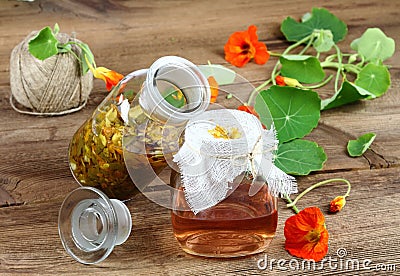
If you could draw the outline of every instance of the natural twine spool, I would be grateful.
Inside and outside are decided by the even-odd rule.
[[[13,108],[20,113],[36,115],[61,115],[77,111],[84,107],[86,103],[93,86],[93,76],[91,72],[82,75],[81,64],[73,54],[69,53],[58,54],[42,61],[37,59],[31,55],[28,49],[28,42],[38,33],[35,31],[30,34],[19,44],[12,50],[10,61],[10,79],[11,93],[10,102]],[[80,42],[63,33],[58,33],[57,38],[60,43],[65,43],[69,41]],[[77,56],[80,56],[81,49],[73,44],[72,49]],[[23,110],[15,106],[14,99],[28,110]]]

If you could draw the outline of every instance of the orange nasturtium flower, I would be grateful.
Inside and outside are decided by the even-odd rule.
[[[345,197],[343,196],[336,196],[330,203],[330,207],[329,211],[332,213],[334,213],[342,210],[346,203]]]
[[[325,225],[325,219],[320,209],[316,207],[308,207],[286,220],[284,230],[284,234],[286,239],[285,244],[285,248],[291,255],[305,259],[312,259],[316,261],[322,260],[328,251],[328,243],[329,235]]]
[[[97,67],[92,65],[88,60],[86,56],[85,55],[86,62],[94,77],[103,80],[106,84],[106,88],[109,92],[111,90],[113,86],[117,85],[118,83],[124,76],[112,70],[108,69],[104,67]]]
[[[214,77],[213,76],[209,76],[211,77],[208,77],[209,87],[210,85],[211,97],[210,102],[213,103],[215,103],[217,99],[218,95],[218,84]]]
[[[253,25],[248,27],[248,30],[244,31],[236,32],[231,35],[228,40],[224,47],[225,59],[232,64],[238,67],[242,67],[247,63],[253,58],[256,63],[261,65],[266,63],[270,56],[264,43],[258,41],[258,37],[256,33],[257,27]]]
[[[275,79],[277,85],[282,86],[298,87],[302,87],[302,86],[297,80],[293,78],[285,77],[278,75],[277,75]]]
[[[276,84],[280,86],[286,86],[286,84],[284,79],[285,78],[279,75],[278,74],[275,78]]]

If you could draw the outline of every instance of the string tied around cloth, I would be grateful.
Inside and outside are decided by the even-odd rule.
[[[239,110],[221,109],[208,111],[190,120],[185,129],[185,142],[173,159],[177,164],[180,170],[185,197],[190,208],[195,214],[210,207],[214,206],[227,197],[235,179],[243,173],[250,173],[253,179],[249,191],[249,196],[253,196],[267,183],[270,194],[276,196],[298,192],[295,178],[288,175],[274,165],[275,152],[279,143],[273,125],[268,129],[263,129],[262,125],[256,116]],[[230,139],[216,138],[210,132],[218,126],[230,131],[236,135]],[[255,180],[260,177],[264,180],[260,182]]]

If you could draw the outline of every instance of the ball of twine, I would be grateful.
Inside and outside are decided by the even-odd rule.
[[[38,32],[34,31],[13,49],[10,60],[10,78],[11,94],[10,101],[13,108],[20,113],[36,115],[61,115],[77,111],[84,107],[86,103],[93,86],[93,76],[90,71],[83,76],[81,65],[77,58],[72,53],[64,53],[53,56],[42,61],[37,59],[31,55],[28,49],[28,43]],[[68,34],[60,33],[57,36],[58,41],[63,44],[69,41],[79,42],[79,40],[71,38]],[[72,50],[78,57],[82,51],[79,47],[72,45]],[[14,102],[14,98],[17,103],[23,106],[25,110],[18,108]]]

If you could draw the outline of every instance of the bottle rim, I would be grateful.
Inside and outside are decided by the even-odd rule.
[[[151,116],[153,116],[163,121],[167,121],[172,124],[180,124],[185,123],[191,118],[202,113],[207,109],[210,102],[211,94],[210,88],[207,79],[196,65],[189,61],[183,58],[175,56],[164,56],[155,61],[148,70],[146,79],[143,85],[143,88],[139,98],[139,102],[143,109]],[[177,108],[170,104],[159,91],[157,81],[161,81],[159,80],[168,82],[182,91],[188,101],[187,108]],[[186,95],[185,91],[190,91]]]

